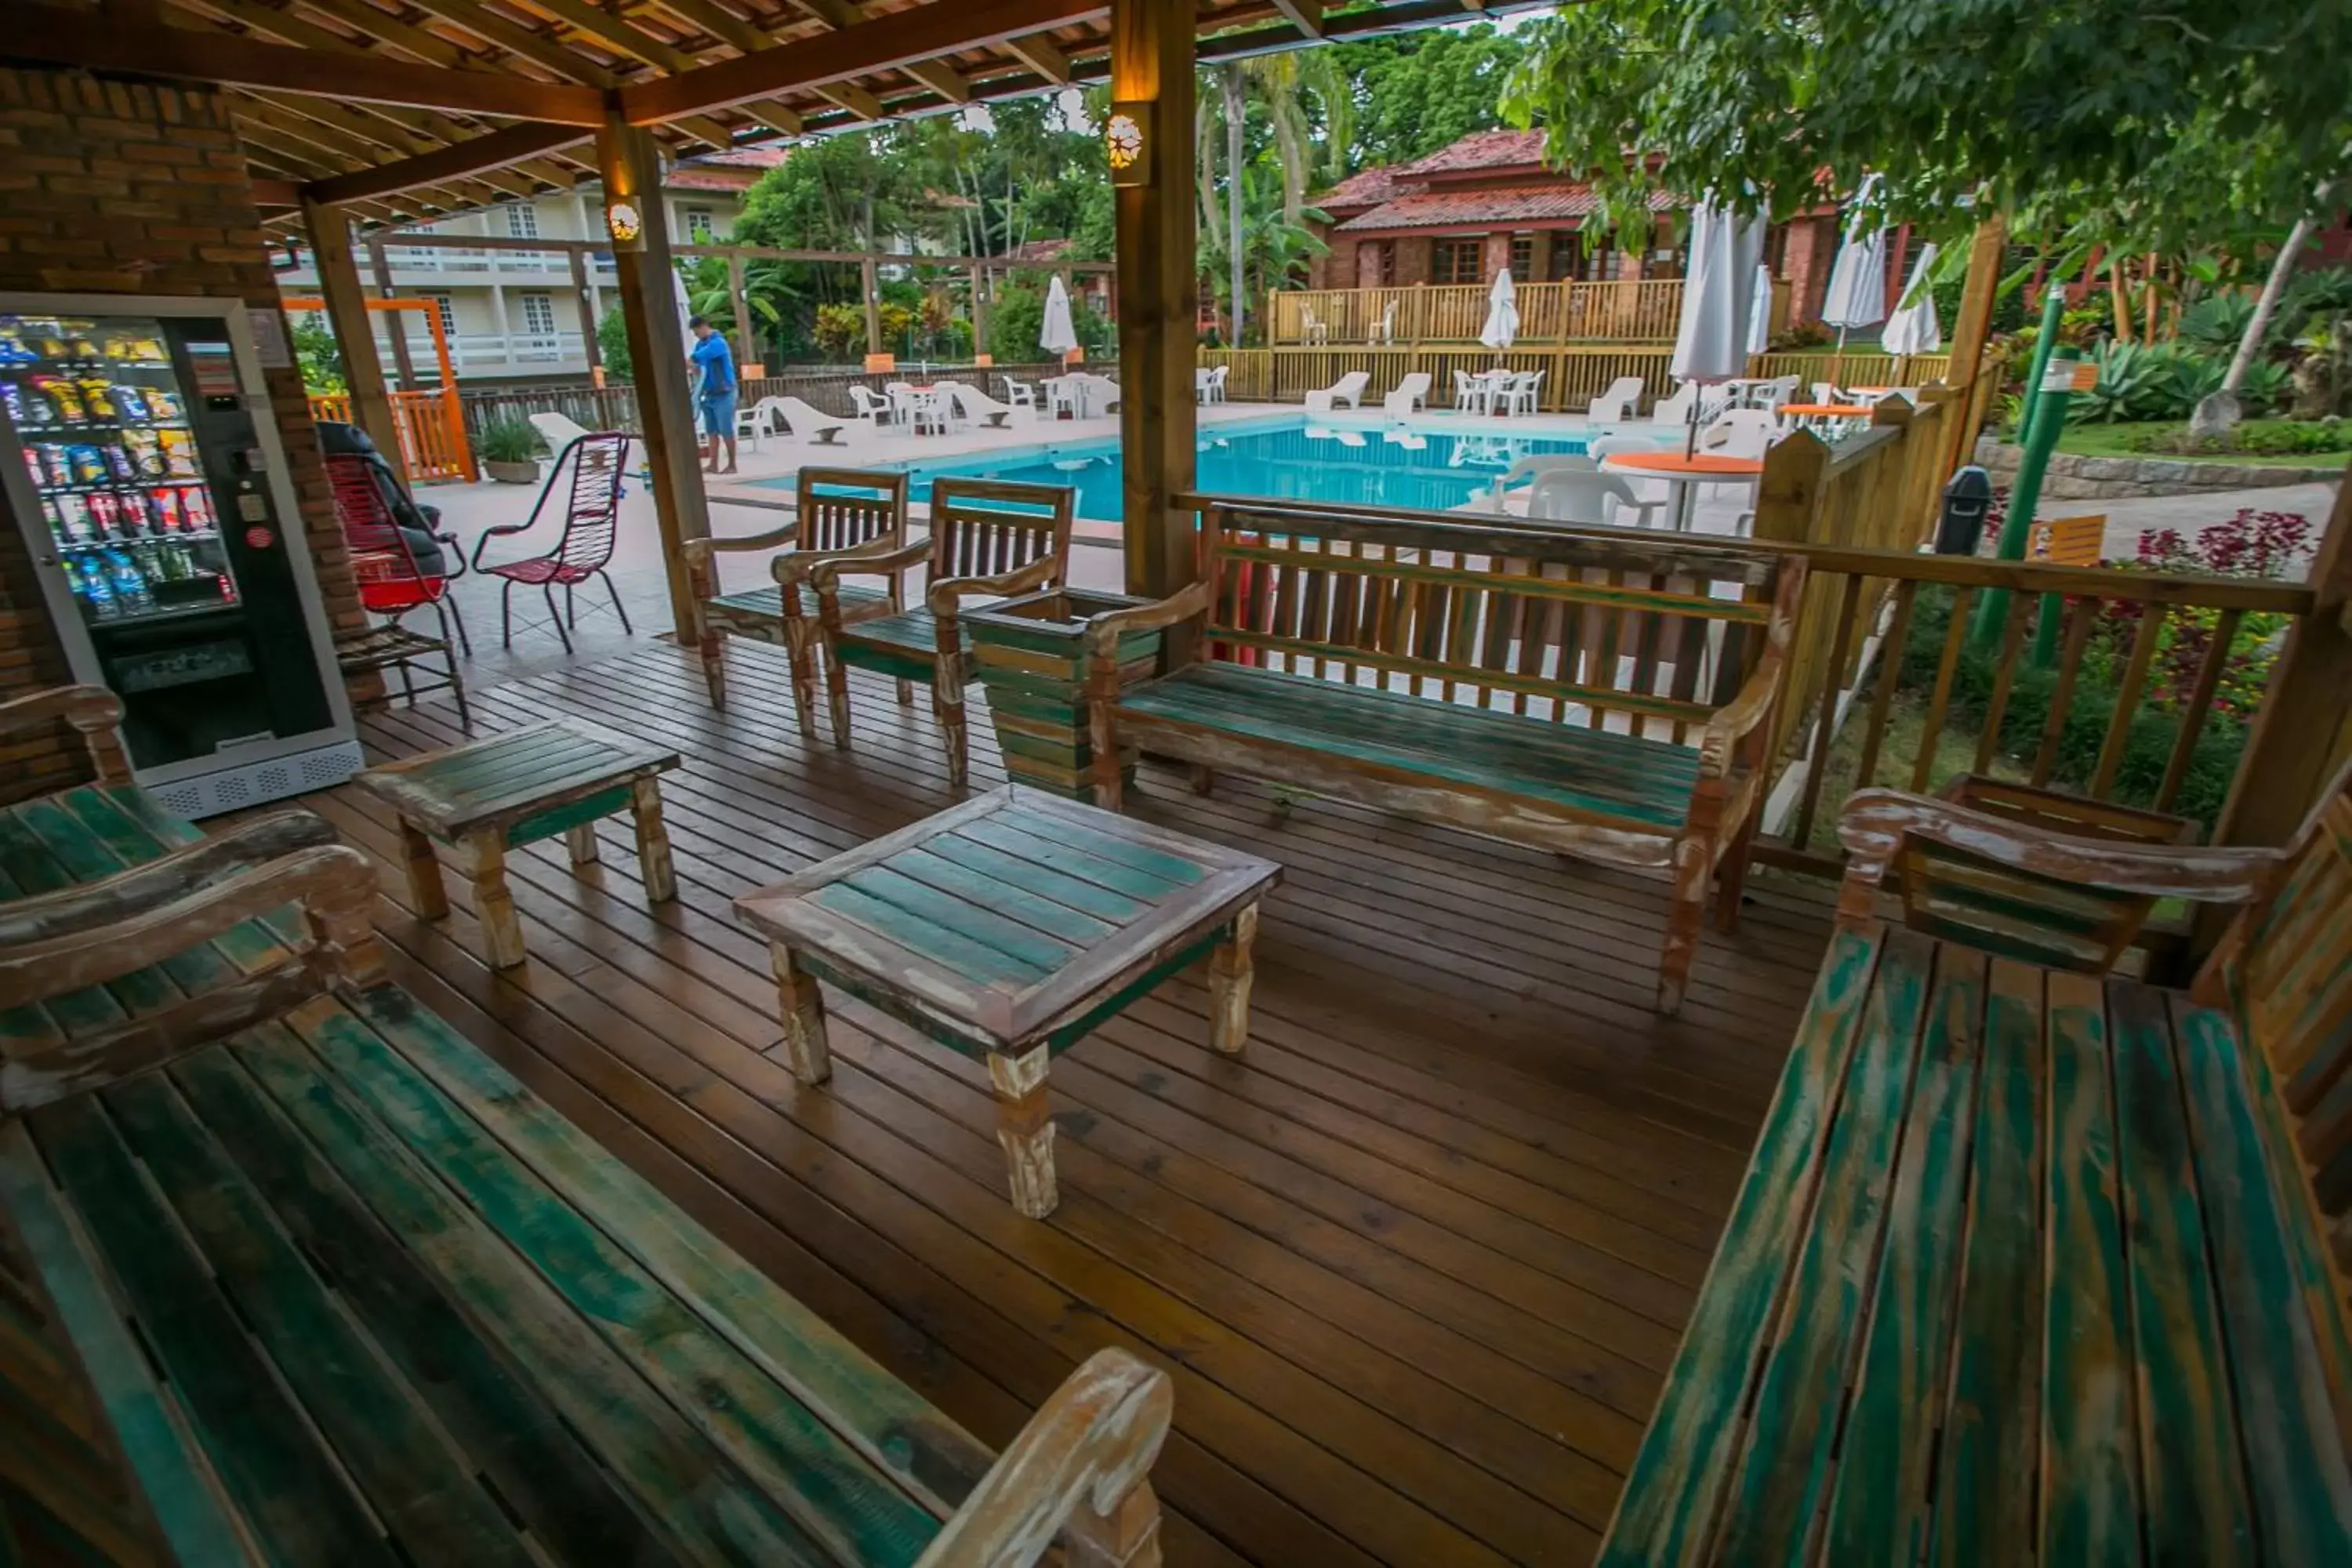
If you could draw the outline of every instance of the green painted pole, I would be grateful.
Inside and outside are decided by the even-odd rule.
[[[2053,278],[2045,285],[2044,302],[2034,350],[2023,384],[2026,392],[2016,440],[2021,450],[2033,423],[2033,412],[2037,400],[2034,389],[2040,385],[2050,357],[2057,344],[2064,307],[2064,289]]]
[[[2071,348],[2057,348],[2050,356],[2029,397],[2028,436],[1997,545],[1997,558],[2012,562],[2024,559],[2042,487],[2050,458],[2063,430],[2078,352]],[[1972,626],[1972,642],[1979,648],[1992,648],[2000,643],[2008,609],[2006,589],[1989,589],[1980,599]]]

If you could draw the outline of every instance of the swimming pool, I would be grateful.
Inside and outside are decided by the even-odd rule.
[[[1198,443],[1197,488],[1210,493],[1444,510],[1473,500],[1524,456],[1580,454],[1588,438],[1581,431],[1528,436],[1486,431],[1326,424],[1293,416],[1202,427]],[[913,500],[927,500],[931,480],[943,476],[973,477],[1073,487],[1077,492],[1076,512],[1083,518],[1116,522],[1121,516],[1121,458],[1116,439],[1045,442],[940,459],[877,465],[908,472]],[[793,475],[751,481],[755,486],[791,489]]]

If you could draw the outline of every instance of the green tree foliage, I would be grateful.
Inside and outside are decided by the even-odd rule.
[[[1499,109],[1510,74],[1528,54],[1521,35],[1502,33],[1487,23],[1465,27],[1432,29],[1348,42],[1315,51],[1350,81],[1351,124],[1336,126],[1327,111],[1320,131],[1328,147],[1340,157],[1330,172],[1334,178],[1370,166],[1402,163],[1430,154],[1475,132],[1496,128],[1504,122]]]
[[[2352,158],[2352,8],[2298,0],[2192,0],[2155,9],[2135,0],[1618,0],[1569,7],[1532,28],[1534,53],[1515,77],[1508,110],[1520,123],[1545,123],[1555,157],[1601,184],[1612,211],[1627,212],[1654,182],[1691,198],[1711,191],[1784,215],[1818,199],[1820,177],[1845,192],[1876,171],[1887,215],[1951,237],[1974,222],[1965,199],[1984,195],[2008,211],[2017,231],[2045,240],[2087,233],[2136,250],[2180,248],[2192,237],[2281,226]],[[1629,145],[1654,154],[1628,163]]]
[[[633,380],[633,363],[625,320],[618,307],[607,308],[597,325],[596,335],[600,356],[608,377],[624,382]]]
[[[1039,342],[1042,333],[1046,281],[1033,275],[1001,287],[988,312],[988,350],[1001,363],[1035,363],[1045,358]],[[1108,353],[1115,346],[1116,326],[1093,309],[1087,295],[1074,290],[1071,296],[1073,326],[1082,345],[1091,356]]]
[[[290,339],[306,391],[314,395],[335,395],[346,392],[348,384],[338,343],[321,311],[303,311],[291,313]]]

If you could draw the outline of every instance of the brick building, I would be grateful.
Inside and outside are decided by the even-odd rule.
[[[213,297],[275,311],[280,305],[247,164],[221,92],[207,88],[109,80],[80,72],[0,68],[0,291],[152,294]],[[286,367],[265,374],[329,624],[340,630],[365,625],[299,374]],[[0,525],[0,700],[65,683],[71,678],[20,527]],[[16,795],[68,783],[87,771],[82,747],[61,725],[52,734],[19,733],[0,749],[0,762]],[[373,693],[376,678],[368,675],[355,697]]]
[[[1309,288],[1334,289],[1483,283],[1507,266],[1520,282],[1678,278],[1687,261],[1673,202],[1662,195],[1653,199],[1654,220],[1647,233],[1630,235],[1599,226],[1596,200],[1588,185],[1545,165],[1542,132],[1499,130],[1478,132],[1412,163],[1363,170],[1313,201],[1333,221],[1319,232],[1330,249],[1310,264]],[[1793,321],[1816,319],[1838,238],[1836,212],[1827,207],[1770,228],[1765,257],[1774,277],[1791,287]]]

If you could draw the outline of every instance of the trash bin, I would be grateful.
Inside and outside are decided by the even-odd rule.
[[[1935,542],[1935,553],[1974,556],[1978,552],[1991,504],[1993,491],[1989,473],[1981,466],[1970,464],[1958,469],[1946,487]]]

